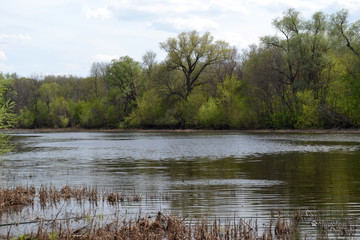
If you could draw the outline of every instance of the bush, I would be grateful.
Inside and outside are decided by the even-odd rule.
[[[135,109],[125,121],[126,125],[130,127],[155,127],[159,125],[159,120],[163,114],[162,103],[160,98],[153,88],[151,91],[145,93],[138,101],[138,108]]]
[[[208,101],[201,106],[198,112],[197,117],[198,120],[201,125],[206,128],[220,128],[222,125],[222,117],[223,117],[221,109],[218,106],[214,98],[210,98]]]
[[[295,124],[295,128],[301,129],[316,128],[320,127],[320,122],[319,118],[318,105],[319,105],[318,101],[314,99],[313,91],[309,90],[304,90],[306,91],[298,92],[296,95],[298,103],[298,108],[297,121]]]
[[[19,114],[18,117],[18,124],[20,128],[34,128],[35,114],[29,110],[29,109],[25,107],[26,108],[21,109]]]

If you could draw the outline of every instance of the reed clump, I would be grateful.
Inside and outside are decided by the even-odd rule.
[[[5,188],[0,188],[0,211],[6,210],[12,210],[20,208],[24,206],[28,206],[33,204],[34,203],[34,199],[36,195],[36,191],[35,187],[29,187],[17,186],[19,187],[3,189]]]
[[[176,217],[159,212],[155,218],[146,217],[140,217],[134,220],[118,219],[104,225],[100,224],[96,221],[92,221],[88,224],[75,229],[71,228],[70,222],[60,222],[53,224],[49,227],[42,222],[40,222],[36,231],[26,234],[27,239],[35,239],[44,240],[53,239],[52,237],[56,236],[56,239],[112,239],[135,240],[161,240],[165,239],[178,240],[186,239],[193,240],[231,240],[258,240],[262,239],[266,240],[279,239],[292,239],[291,235],[270,235],[266,233],[258,237],[257,223],[249,221],[242,220],[231,223],[224,224],[218,219],[211,221],[204,219],[199,220],[192,224]]]
[[[51,186],[50,187],[42,186],[40,187],[37,195],[39,199],[41,207],[45,207],[49,205],[54,205],[58,204],[61,200],[65,201],[74,200],[81,204],[82,202],[87,201],[92,204],[97,205],[100,201],[107,202],[112,205],[118,204],[126,201],[131,202],[138,202],[142,200],[141,195],[137,194],[129,194],[127,195],[122,192],[118,193],[119,192],[99,192],[97,188],[93,187],[83,187],[81,186],[73,187],[66,185],[59,189],[55,187]],[[34,193],[36,193],[35,188],[33,188]]]

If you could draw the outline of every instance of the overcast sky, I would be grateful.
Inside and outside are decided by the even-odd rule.
[[[271,24],[274,18],[281,17],[283,12],[289,8],[294,8],[302,13],[303,18],[309,18],[315,11],[322,11],[328,14],[332,14],[344,8],[349,10],[352,22],[360,19],[360,0],[354,0],[244,0],[220,0],[216,1],[206,0],[110,0],[0,0],[0,72],[7,73],[15,72],[22,76],[31,76],[35,74],[70,74],[84,77],[88,76],[91,64],[97,61],[108,61],[112,59],[127,55],[140,62],[144,53],[149,50],[156,52],[159,60],[164,60],[165,54],[159,47],[159,43],[184,31],[197,30],[201,32],[209,31],[216,39],[228,41],[232,45],[240,49],[247,48],[249,44],[258,43],[259,37],[276,33]]]

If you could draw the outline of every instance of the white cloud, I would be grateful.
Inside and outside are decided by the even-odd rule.
[[[93,18],[106,19],[110,19],[112,17],[112,13],[111,11],[106,8],[108,7],[92,9],[91,8],[87,6],[83,6],[83,13],[84,13],[86,18]]]
[[[6,56],[5,52],[4,52],[0,50],[0,60],[7,60],[7,56]]]
[[[99,54],[97,54],[93,56],[89,59],[93,62],[109,62],[114,59],[118,59],[120,57],[115,55]]]
[[[209,10],[209,4],[201,0],[184,0],[180,1],[174,0],[167,1],[161,0],[150,1],[146,0],[131,0],[133,1],[125,0],[108,0],[109,7],[116,9],[117,11],[126,12],[132,11],[133,12],[152,14],[167,14],[165,15],[176,13],[204,12]]]
[[[349,10],[351,22],[360,19],[359,13],[360,5],[359,0],[220,0],[85,0],[37,0],[32,1],[14,0],[8,1],[5,8],[0,9],[0,46],[0,53],[1,71],[17,70],[20,74],[26,74],[34,72],[64,72],[87,75],[92,61],[109,61],[127,55],[139,61],[144,53],[150,49],[158,53],[159,59],[166,54],[159,47],[159,43],[184,31],[197,30],[201,32],[208,31],[218,40],[224,40],[241,49],[258,42],[260,36],[273,35],[276,31],[271,24],[273,19],[282,17],[282,13],[290,8],[295,8],[306,20],[316,11],[323,11],[328,14],[332,14],[344,8]],[[14,65],[16,69],[9,68]]]
[[[13,66],[1,63],[0,64],[0,72],[9,72],[14,71],[15,68]]]
[[[157,18],[167,16],[175,16],[179,14],[183,14],[187,15],[196,13],[201,14],[228,14],[232,13],[249,14],[253,14],[255,9],[264,8],[268,8],[270,11],[277,10],[281,12],[288,8],[294,8],[301,11],[301,9],[308,11],[320,11],[334,5],[337,5],[351,10],[360,8],[359,0],[291,0],[244,0],[240,1],[236,0],[224,0],[220,1],[216,0],[184,0],[180,1],[176,0],[156,0],[152,1],[144,0],[109,0],[106,1],[108,8],[112,9],[120,16],[137,16],[141,15],[150,18]]]
[[[288,8],[295,8],[301,12],[305,15],[309,15],[313,14],[313,12],[317,11],[321,11],[334,6],[339,6],[342,8],[348,9],[351,12],[353,12],[360,9],[360,5],[359,0],[294,0],[290,1],[286,0],[249,0],[245,2],[249,8],[252,4],[258,7],[285,6]],[[235,1],[229,0],[228,2],[235,4]],[[336,9],[339,10],[341,9]]]
[[[17,41],[21,41],[26,42],[30,40],[31,40],[31,36],[28,34],[0,34],[0,43],[3,42],[8,43],[12,43]]]
[[[360,2],[357,0],[345,0],[341,1],[337,1],[340,6],[344,8],[349,10],[350,12],[354,12],[360,9]]]
[[[218,40],[223,40],[229,43],[230,45],[239,47],[243,48],[247,48],[251,43],[255,43],[257,40],[256,38],[252,39],[249,39],[249,36],[240,33],[234,32],[225,32],[222,31],[218,32],[214,32],[214,37]]]
[[[198,17],[191,17],[183,18],[179,17],[177,18],[167,18],[158,20],[154,25],[157,28],[161,27],[162,28],[173,29],[179,31],[187,31],[191,30],[206,31],[212,30],[218,28],[219,25],[214,21],[210,19],[206,18]]]

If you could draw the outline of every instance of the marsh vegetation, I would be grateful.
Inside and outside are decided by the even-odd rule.
[[[283,213],[279,211],[273,211],[267,221],[260,225],[257,219],[246,219],[236,216],[225,218],[201,218],[193,219],[181,218],[161,212],[150,214],[127,215],[120,206],[125,201],[129,202],[133,201],[138,202],[144,200],[139,196],[125,195],[121,193],[100,191],[91,187],[72,187],[67,185],[61,188],[40,186],[40,188],[19,186],[14,188],[0,189],[0,236],[4,239],[66,239],[197,239],[243,239],[247,240],[264,239],[308,239],[351,238],[359,236],[357,226],[360,220],[356,218],[334,219],[324,216],[320,211],[298,210],[294,212]],[[158,196],[152,196],[144,201],[153,200]],[[160,199],[165,200],[160,195]],[[108,211],[107,215],[103,211]]]

